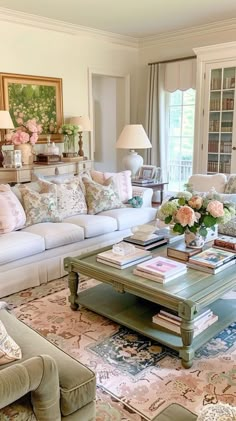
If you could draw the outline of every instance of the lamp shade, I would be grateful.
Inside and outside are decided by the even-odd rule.
[[[88,116],[84,115],[85,116],[71,117],[70,119],[70,123],[74,125],[78,125],[83,129],[80,131],[84,132],[85,131],[92,131],[92,125],[90,120]]]
[[[123,129],[116,143],[116,148],[123,149],[144,149],[151,148],[152,146],[148,137],[142,125],[141,124],[138,124],[134,125],[126,125]]]
[[[4,110],[0,110],[0,129],[14,129],[14,127],[9,111]]]

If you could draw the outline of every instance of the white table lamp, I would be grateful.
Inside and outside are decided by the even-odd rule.
[[[79,140],[78,145],[79,143],[79,148],[78,155],[83,157],[84,155],[83,147],[82,132],[88,132],[92,131],[92,125],[90,120],[88,116],[84,115],[83,116],[73,117],[70,118],[70,124],[77,125],[81,127],[81,129],[79,132]]]
[[[14,127],[9,111],[5,110],[0,110],[0,142],[3,142],[4,140],[4,134],[2,139],[1,137],[1,130],[8,129],[14,129]]]
[[[135,177],[138,172],[143,164],[143,157],[138,154],[134,149],[144,149],[151,148],[152,146],[144,129],[141,124],[136,124],[134,125],[126,125],[122,131],[116,143],[116,148],[123,149],[130,149],[129,153],[123,159],[123,165],[125,169],[131,170],[132,174],[132,177]]]

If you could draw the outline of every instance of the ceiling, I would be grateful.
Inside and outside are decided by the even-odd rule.
[[[91,28],[115,33],[138,38],[142,38],[167,32],[179,30],[229,19],[236,18],[236,0],[135,0],[0,0],[0,7],[61,21]]]

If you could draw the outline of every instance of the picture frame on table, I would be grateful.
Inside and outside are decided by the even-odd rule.
[[[37,123],[42,125],[43,131],[39,136],[38,143],[46,143],[49,133],[53,142],[63,142],[63,136],[57,132],[63,123],[63,111],[62,88],[62,79],[50,77],[25,75],[21,74],[0,73],[0,103],[1,109],[9,110],[13,123],[15,127],[19,126],[28,120],[34,118],[36,119]]]
[[[156,167],[151,165],[145,165],[140,168],[139,177],[139,179],[143,179],[150,180],[154,179],[156,170]]]

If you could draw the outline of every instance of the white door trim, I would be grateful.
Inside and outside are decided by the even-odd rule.
[[[125,108],[124,112],[125,116],[125,123],[128,124],[130,123],[130,74],[124,73],[115,72],[104,68],[104,69],[92,67],[88,67],[88,88],[89,104],[88,104],[90,120],[93,122],[94,121],[93,108],[93,96],[92,77],[95,75],[105,76],[119,78],[123,78],[125,83]],[[94,160],[95,145],[94,136],[94,131],[92,131],[91,134],[90,155],[92,160]]]

